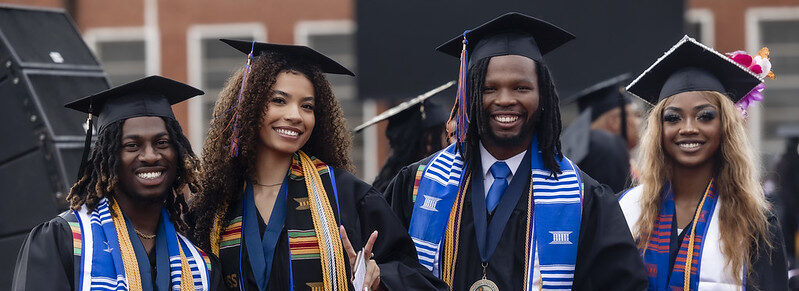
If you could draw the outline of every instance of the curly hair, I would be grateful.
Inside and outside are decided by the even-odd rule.
[[[542,154],[544,166],[556,175],[561,172],[558,160],[562,159],[560,136],[562,127],[559,106],[559,99],[554,82],[546,65],[540,62],[536,62],[536,72],[538,77],[539,105],[537,110],[534,130],[538,135],[538,144]],[[467,129],[466,136],[466,149],[464,154],[465,160],[470,161],[475,153],[479,153],[480,124],[487,121],[482,105],[483,98],[482,94],[490,58],[485,58],[476,62],[467,74],[468,81],[467,94],[467,109],[470,125]]]
[[[720,202],[719,217],[722,252],[726,257],[729,274],[737,274],[745,265],[745,270],[751,272],[751,256],[761,247],[759,243],[761,239],[767,243],[766,247],[772,247],[769,239],[767,215],[769,211],[769,205],[758,181],[759,171],[755,153],[747,138],[743,118],[730,99],[721,93],[710,91],[698,91],[713,103],[719,106],[721,126],[720,146],[715,156],[716,162],[715,173]],[[644,251],[651,235],[655,221],[664,198],[664,187],[671,178],[674,170],[674,160],[664,151],[662,143],[664,110],[669,103],[667,98],[657,103],[649,114],[642,137],[639,155],[639,169],[647,169],[641,172],[640,181],[642,188],[641,208],[643,212],[632,232],[637,241],[638,250]],[[741,284],[741,277],[734,275],[737,284]]]
[[[69,194],[66,198],[72,210],[78,210],[85,204],[89,211],[93,211],[102,198],[112,198],[115,191],[119,185],[119,178],[117,174],[120,166],[122,129],[125,119],[111,123],[101,130],[87,161],[85,170],[81,177],[71,188]],[[193,151],[178,122],[174,119],[161,117],[164,121],[172,146],[176,149],[178,160],[183,161],[177,164],[176,178],[172,185],[173,195],[166,195],[164,205],[178,231],[185,231],[187,227],[183,219],[183,212],[188,209],[181,190],[185,186],[193,193],[199,192],[201,188],[199,177],[200,173],[200,163]],[[109,203],[113,203],[114,199],[109,199]]]
[[[253,59],[247,78],[247,82],[237,108],[233,108],[236,104],[244,75],[245,67],[240,68],[227,82],[214,107],[213,119],[203,146],[203,163],[205,170],[202,176],[203,190],[191,201],[191,211],[194,218],[192,232],[195,240],[201,247],[210,248],[210,234],[216,218],[221,210],[240,198],[244,178],[255,177],[258,137],[266,112],[266,102],[280,72],[291,71],[300,73],[307,77],[313,85],[315,97],[314,113],[316,122],[308,141],[300,149],[310,155],[315,156],[329,165],[349,171],[354,169],[349,156],[350,150],[350,138],[341,109],[324,74],[317,65],[283,54],[269,52]],[[237,109],[238,109],[238,154],[235,158],[230,155],[231,138],[233,131],[231,123]],[[228,221],[221,221],[224,226]]]

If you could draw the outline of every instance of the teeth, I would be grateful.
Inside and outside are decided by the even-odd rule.
[[[154,179],[160,177],[162,174],[162,172],[143,172],[145,173],[141,173],[137,174],[138,177],[144,179]]]
[[[683,143],[679,144],[679,147],[686,149],[692,149],[700,146],[702,144],[698,143]]]
[[[291,136],[295,136],[299,135],[299,133],[295,131],[279,128],[275,130],[277,131],[277,132],[282,134]]]
[[[518,116],[512,115],[496,115],[498,116],[494,116],[494,119],[499,122],[502,123],[508,123],[516,121],[518,118]]]

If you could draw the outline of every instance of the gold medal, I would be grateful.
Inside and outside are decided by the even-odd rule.
[[[486,270],[488,263],[484,262],[482,264],[483,270],[483,274],[482,279],[479,280],[474,283],[473,283],[469,289],[471,291],[498,291],[499,289],[497,285],[492,281],[487,279],[486,274]]]

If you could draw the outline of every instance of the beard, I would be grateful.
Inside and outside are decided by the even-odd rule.
[[[520,132],[513,136],[499,137],[490,127],[488,118],[491,118],[488,110],[484,109],[482,113],[487,119],[481,121],[478,128],[478,132],[481,139],[493,144],[500,145],[516,145],[520,143],[525,142],[534,134],[535,128],[540,118],[540,111],[537,109],[529,119],[525,120]]]

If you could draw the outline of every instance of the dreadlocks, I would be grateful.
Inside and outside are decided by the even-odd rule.
[[[560,111],[558,103],[559,99],[549,69],[542,63],[536,61],[536,70],[538,78],[539,102],[538,111],[534,116],[534,129],[538,136],[538,142],[542,155],[544,166],[553,173],[561,173],[558,161],[563,158],[560,141],[561,125]],[[470,125],[466,133],[466,147],[464,155],[466,161],[470,161],[475,153],[479,153],[480,125],[488,121],[482,106],[483,101],[482,90],[485,83],[488,66],[491,58],[485,58],[477,61],[467,73],[467,109]]]
[[[110,124],[100,132],[99,136],[89,156],[85,170],[78,182],[73,185],[67,197],[71,209],[78,210],[85,204],[89,211],[93,211],[102,198],[112,198],[119,182],[117,172],[120,166],[120,152],[122,132],[122,127],[125,120],[121,120]],[[182,214],[187,208],[181,189],[185,186],[193,193],[200,192],[199,173],[199,160],[194,154],[187,139],[183,134],[179,123],[172,119],[163,117],[172,145],[175,149],[179,160],[177,164],[176,178],[172,185],[173,195],[166,195],[164,205],[179,232],[186,230],[186,225],[182,218]]]

